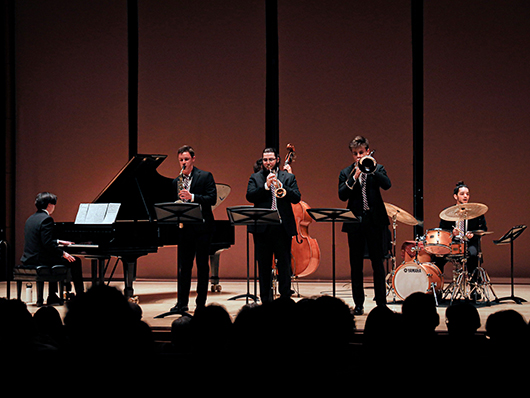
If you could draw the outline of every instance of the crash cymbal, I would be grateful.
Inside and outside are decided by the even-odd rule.
[[[405,224],[408,225],[414,226],[419,224],[418,220],[413,216],[409,213],[402,209],[394,205],[384,202],[385,206],[388,216],[392,218],[396,217],[396,220]]]
[[[231,188],[229,185],[225,184],[216,184],[217,196],[216,204],[212,206],[212,210],[214,209],[222,203],[230,193],[231,192]]]
[[[484,214],[488,211],[488,207],[486,205],[478,203],[468,203],[464,204],[458,204],[445,209],[439,214],[440,218],[447,221],[454,221],[467,220],[472,219]]]

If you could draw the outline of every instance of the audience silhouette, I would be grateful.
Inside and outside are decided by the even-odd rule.
[[[18,300],[0,299],[0,314],[3,325],[0,329],[0,348],[14,363],[44,355],[51,359],[70,360],[76,358],[91,366],[105,358],[120,358],[121,363],[133,363],[154,373],[157,367],[164,365],[166,374],[190,374],[197,371],[197,381],[204,377],[204,366],[209,357],[222,358],[223,364],[219,380],[240,367],[255,366],[256,370],[270,372],[271,379],[287,370],[292,377],[306,377],[307,366],[318,373],[323,387],[332,376],[334,386],[343,387],[350,383],[351,375],[368,375],[368,380],[377,381],[380,376],[380,364],[388,359],[401,367],[419,368],[436,364],[445,356],[465,361],[465,367],[476,368],[482,366],[487,359],[501,362],[528,355],[529,349],[530,326],[519,312],[510,309],[497,311],[488,316],[484,333],[478,333],[481,323],[476,306],[467,301],[450,304],[445,311],[447,333],[436,333],[440,320],[434,296],[424,293],[413,293],[404,300],[399,313],[386,306],[376,306],[368,313],[363,331],[357,331],[351,308],[341,299],[324,295],[297,300],[282,298],[263,305],[251,304],[243,306],[233,319],[225,308],[218,304],[211,304],[199,309],[191,316],[182,316],[171,322],[171,345],[156,344],[150,327],[142,319],[142,311],[138,305],[130,303],[118,289],[104,285],[98,285],[75,297],[69,304],[63,322],[55,307],[41,306],[32,317],[25,303]]]

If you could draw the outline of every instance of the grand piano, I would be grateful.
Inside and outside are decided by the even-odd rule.
[[[137,258],[157,252],[159,247],[178,244],[179,233],[177,224],[158,223],[154,204],[173,201],[172,179],[159,174],[156,169],[166,159],[167,155],[140,154],[133,157],[108,184],[92,203],[119,203],[120,207],[114,222],[107,224],[81,224],[74,222],[57,222],[54,231],[57,238],[74,242],[75,244],[64,248],[68,253],[91,259],[93,283],[104,282],[106,265],[113,256],[122,263],[125,286],[123,294],[130,299],[134,294],[133,283],[136,278]],[[216,228],[210,251],[210,260],[216,262],[214,269],[218,271],[219,253],[233,245],[235,240],[234,227],[228,220],[215,220]],[[218,281],[218,274],[211,276]]]

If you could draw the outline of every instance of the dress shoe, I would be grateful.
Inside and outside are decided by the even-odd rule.
[[[171,307],[171,311],[176,313],[180,313],[187,312],[189,309],[190,308],[186,305],[181,305],[177,303],[172,309]]]
[[[362,306],[356,306],[353,311],[353,315],[362,315],[364,314],[364,310]]]
[[[47,305],[63,305],[64,303],[64,301],[55,294],[48,296],[47,301],[46,300]]]

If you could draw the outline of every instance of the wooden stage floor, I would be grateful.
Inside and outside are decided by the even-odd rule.
[[[143,312],[143,320],[153,328],[158,329],[169,329],[173,320],[179,316],[173,315],[157,319],[156,316],[167,312],[176,303],[176,280],[147,280],[141,279],[134,283],[135,294]],[[530,316],[530,284],[526,281],[515,281],[513,296],[529,301],[518,304],[512,299],[502,300],[498,303],[492,301],[490,305],[482,303],[476,304],[482,321],[480,330],[484,331],[487,318],[490,314],[501,310],[512,309],[522,314],[528,323]],[[221,292],[209,292],[207,304],[216,303],[225,307],[233,318],[246,303],[246,298],[231,299],[247,292],[247,280],[221,280]],[[332,295],[333,291],[332,281],[309,281],[303,280],[298,283],[298,291],[301,297],[311,297],[325,294]],[[368,278],[365,282],[366,299],[364,315],[355,317],[356,329],[362,332],[367,315],[375,305],[373,301],[373,290],[371,282]],[[353,307],[350,285],[348,281],[336,281],[335,288],[335,295]],[[512,296],[512,289],[508,279],[498,281],[492,280],[492,287],[496,296],[500,299]],[[440,323],[437,330],[445,332],[445,311],[449,303],[446,301],[439,303],[438,310],[440,317]],[[396,312],[401,312],[401,300],[394,303],[390,294],[389,299],[389,307]],[[190,298],[190,314],[193,314],[195,304],[194,281]],[[7,297],[7,282],[0,282],[0,297]],[[11,282],[11,298],[16,298],[16,283]],[[33,313],[39,308],[31,301],[28,305],[29,312]],[[67,310],[66,306],[56,306],[63,317]],[[123,283],[115,280],[111,285],[122,289]],[[254,294],[254,281],[250,282],[250,293]],[[37,299],[34,287],[33,289],[33,300]],[[25,300],[25,290],[23,287],[22,300]],[[299,300],[298,296],[294,296],[294,300]],[[90,284],[84,283],[87,288]],[[254,302],[250,298],[249,303]]]

